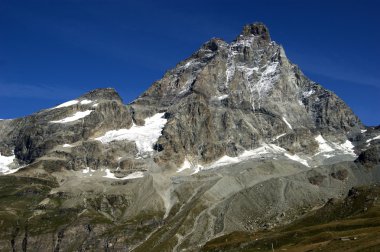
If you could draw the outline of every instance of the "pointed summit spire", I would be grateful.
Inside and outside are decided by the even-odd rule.
[[[268,28],[262,23],[258,22],[251,24],[244,25],[241,35],[246,36],[252,35],[257,36],[258,36],[264,40],[269,41],[271,40]]]

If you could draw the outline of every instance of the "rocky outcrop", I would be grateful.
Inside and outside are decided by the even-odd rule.
[[[51,109],[42,111],[37,114],[25,118],[18,123],[19,131],[15,143],[15,151],[16,157],[26,163],[30,163],[46,154],[57,145],[71,144],[80,141],[85,141],[94,135],[101,133],[110,128],[129,127],[132,123],[131,117],[129,112],[122,103],[120,98],[114,90],[108,89],[96,90],[78,98],[78,103],[71,106]],[[90,111],[89,115],[81,119],[65,123],[59,123],[59,120],[69,117],[80,111]],[[82,103],[82,101],[87,101],[90,103]],[[58,120],[58,124],[54,122]]]

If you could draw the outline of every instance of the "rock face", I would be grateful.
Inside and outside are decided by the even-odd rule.
[[[218,39],[213,39],[206,43],[188,59],[178,64],[176,68],[166,73],[163,79],[153,84],[149,90],[132,103],[132,107],[151,111],[157,108],[170,112],[169,126],[164,129],[163,136],[159,142],[163,148],[160,158],[164,161],[175,160],[177,165],[183,162],[185,154],[206,163],[224,155],[235,156],[245,150],[257,147],[261,144],[271,142],[281,134],[280,146],[293,152],[305,152],[310,154],[315,151],[314,136],[317,132],[335,138],[339,141],[345,140],[349,132],[357,132],[364,127],[347,105],[333,93],[306,78],[296,65],[289,62],[282,47],[271,40],[267,29],[262,23],[245,26],[241,34],[230,44]]]
[[[0,171],[4,186],[0,194],[5,203],[0,203],[0,230],[0,250],[38,250],[42,240],[44,247],[55,251],[90,250],[101,247],[105,250],[166,251],[196,250],[212,238],[235,231],[251,231],[271,228],[296,219],[303,213],[333,197],[338,197],[352,186],[380,181],[378,147],[380,129],[365,127],[347,105],[333,93],[305,77],[299,68],[288,60],[282,47],[271,40],[267,27],[260,23],[245,25],[239,36],[231,44],[219,39],[211,39],[196,52],[167,73],[136,100],[125,106],[115,90],[108,88],[95,90],[73,100],[20,119],[0,121]],[[24,208],[30,209],[22,214]]]

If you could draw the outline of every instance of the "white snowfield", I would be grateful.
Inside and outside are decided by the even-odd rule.
[[[251,150],[246,150],[240,155],[236,157],[231,157],[226,155],[208,165],[203,167],[196,162],[194,163],[191,162],[186,158],[183,164],[177,171],[179,173],[184,171],[190,168],[193,172],[192,174],[196,173],[200,171],[238,163],[248,160],[253,159],[258,159],[271,157],[274,158],[279,158],[284,157],[302,164],[305,166],[310,167],[310,166],[307,160],[301,157],[296,154],[292,154],[288,152],[284,149],[276,145],[272,144],[264,144],[258,148]],[[319,145],[319,152],[313,156],[322,154],[324,158],[329,158],[338,155],[346,154],[356,156],[353,150],[354,147],[352,143],[348,140],[342,144],[338,144],[333,142],[327,142],[320,134],[315,138]],[[282,134],[274,138],[275,140],[285,135],[286,134]],[[376,137],[380,139],[380,136]]]
[[[94,139],[105,144],[114,141],[121,141],[123,140],[134,141],[138,150],[140,154],[148,152],[153,152],[153,146],[161,135],[162,130],[168,120],[164,118],[163,119],[164,113],[158,113],[150,117],[146,118],[144,126],[138,126],[134,124],[131,128],[127,129],[112,130],[107,132],[102,136]]]
[[[300,163],[304,165],[309,167],[309,166],[308,162],[304,159],[300,158],[299,156],[295,154],[293,155],[286,153],[284,153],[285,156],[292,160]]]
[[[83,100],[79,103],[83,105],[94,103],[93,102],[93,101],[85,99],[86,100]]]
[[[236,157],[231,157],[226,155],[222,157],[216,161],[204,167],[198,164],[193,164],[186,159],[181,167],[176,171],[179,173],[189,169],[193,170],[193,175],[201,170],[206,170],[232,164],[240,163],[240,162],[252,159],[265,158],[268,156],[282,156],[292,160],[300,163],[308,167],[309,167],[308,162],[297,155],[292,155],[282,148],[276,145],[272,144],[262,144],[262,146],[258,148],[251,150],[246,150],[240,155]]]
[[[66,107],[72,106],[79,103],[82,105],[90,104],[94,102],[93,101],[85,99],[80,101],[78,100],[73,100],[65,102],[57,106],[52,108],[53,109],[61,108]]]
[[[102,177],[113,179],[122,180],[126,180],[140,178],[144,177],[144,173],[140,171],[135,172],[128,175],[124,177],[120,178],[117,177],[108,169],[105,170],[106,174],[106,175]]]
[[[5,174],[11,174],[19,170],[21,167],[16,169],[12,169],[9,167],[13,162],[15,158],[15,155],[9,156],[2,156],[0,152],[0,173]]]
[[[319,150],[314,156],[321,154],[323,154],[323,156],[327,158],[335,156],[335,154],[330,153],[333,152],[340,152],[344,154],[353,155],[351,156],[356,156],[356,155],[353,149],[354,149],[354,145],[348,140],[341,144],[336,143],[332,142],[328,142],[320,135],[319,135],[314,139],[318,142],[319,146]],[[325,154],[328,153],[330,154]]]
[[[319,149],[317,154],[316,155],[320,153],[327,152],[331,152],[335,150],[331,147],[331,146],[327,144],[326,140],[320,135],[319,135],[314,139],[317,141],[319,145]]]
[[[347,153],[347,154],[351,154],[355,156],[356,156],[356,155],[353,149],[354,149],[355,146],[353,145],[351,141],[347,140],[346,139],[345,143],[341,144],[336,144],[338,149],[339,149]]]
[[[188,169],[191,169],[193,172],[190,174],[194,174],[204,169],[204,166],[201,165],[196,162],[190,162],[186,157],[185,160],[183,164],[177,171],[177,173],[183,172],[184,171]]]
[[[186,157],[183,164],[177,171],[178,173],[183,171],[187,169],[189,169],[193,166],[192,165],[188,159]]]
[[[68,101],[57,106],[52,108],[53,109],[61,108],[66,107],[68,107],[76,104],[80,101],[76,100],[70,100],[72,101]]]
[[[67,117],[63,119],[55,121],[49,121],[52,123],[66,123],[76,121],[83,118],[87,116],[93,112],[93,110],[88,110],[84,111],[79,111],[77,112],[73,115],[69,117]]]

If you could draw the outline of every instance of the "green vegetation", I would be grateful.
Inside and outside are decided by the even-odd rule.
[[[380,251],[380,187],[376,186],[370,186],[352,189],[344,200],[331,200],[323,207],[310,213],[306,216],[295,222],[284,227],[275,229],[268,231],[261,231],[256,233],[236,232],[215,239],[209,242],[204,246],[203,251],[313,251]]]
[[[102,194],[88,199],[87,210],[82,205],[67,207],[65,202],[73,199],[77,196],[61,192],[50,194],[51,190],[58,186],[56,183],[49,181],[36,178],[9,176],[0,176],[0,241],[7,244],[12,244],[23,242],[24,236],[31,240],[31,244],[36,241],[48,244],[54,243],[54,237],[64,236],[64,233],[69,230],[78,231],[74,240],[69,244],[64,244],[74,250],[88,246],[103,246],[102,241],[107,241],[118,237],[122,240],[127,238],[126,242],[121,241],[121,244],[137,244],[162,223],[158,222],[162,218],[163,212],[142,212],[137,216],[130,220],[126,220],[123,216],[126,212],[127,201],[123,198],[119,199],[112,195],[105,198]],[[41,241],[42,237],[52,237],[49,241]],[[36,244],[30,245],[32,249]]]
[[[35,178],[7,176],[0,176],[0,230],[3,230],[0,234],[3,238],[16,235],[21,230],[27,229],[27,223],[34,212],[39,202],[46,198],[49,192],[56,184],[50,181]]]

